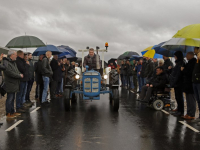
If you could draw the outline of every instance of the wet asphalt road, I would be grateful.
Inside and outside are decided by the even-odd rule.
[[[120,108],[118,113],[112,111],[108,99],[108,95],[102,95],[100,101],[84,101],[79,99],[76,104],[73,104],[70,112],[65,112],[62,98],[53,100],[49,107],[43,107],[36,112],[23,114],[23,115],[15,120],[3,120],[4,125],[0,129],[0,149],[3,150],[60,150],[104,150],[170,150],[200,150],[200,133],[195,132],[178,122],[183,120],[180,118],[175,117],[166,114],[161,111],[156,111],[143,105],[136,101],[136,94],[130,93],[125,89],[120,91]],[[4,131],[18,121],[19,119],[24,121],[12,130],[8,132]],[[200,127],[190,122],[186,122],[198,130],[200,130]],[[34,110],[37,106],[33,106],[30,111]]]

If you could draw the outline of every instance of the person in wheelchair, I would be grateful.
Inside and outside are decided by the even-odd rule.
[[[151,94],[152,96],[153,91],[162,91],[164,92],[165,87],[168,82],[167,76],[165,72],[164,73],[164,68],[162,67],[157,67],[156,72],[156,73],[147,83],[147,84],[143,86],[140,94],[139,99],[142,102],[149,102],[150,100]]]

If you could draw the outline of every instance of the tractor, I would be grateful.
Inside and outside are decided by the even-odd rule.
[[[96,57],[100,58],[98,54],[98,52],[102,52],[102,67],[97,69],[98,68],[93,68],[92,70],[88,70],[89,67],[87,66],[84,68],[75,67],[75,69],[72,69],[68,71],[67,80],[66,78],[67,82],[65,84],[64,94],[64,98],[65,110],[68,111],[70,110],[71,104],[76,102],[76,95],[81,93],[83,100],[92,100],[90,101],[96,100],[100,100],[100,95],[103,94],[109,94],[109,98],[113,111],[118,111],[119,107],[119,76],[118,71],[109,67],[108,67],[104,69],[104,52],[107,52],[108,44],[107,42],[105,45],[106,49],[99,49],[99,47],[96,47]],[[83,65],[84,53],[89,51],[89,47],[88,47],[84,50],[79,50],[79,52],[82,52],[82,63]],[[100,62],[96,58],[97,62],[96,63]],[[99,64],[95,65],[99,67]]]

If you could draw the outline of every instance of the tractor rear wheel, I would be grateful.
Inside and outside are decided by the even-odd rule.
[[[64,90],[64,99],[65,111],[69,111],[70,110],[71,102],[70,97],[71,91],[72,90],[68,88]]]
[[[119,108],[119,92],[118,88],[114,88],[113,90],[112,88],[113,97],[112,98],[112,102],[113,110],[117,112]]]

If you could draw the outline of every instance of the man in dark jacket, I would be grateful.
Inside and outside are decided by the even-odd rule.
[[[146,60],[147,58],[147,68],[146,66],[147,70],[147,78],[146,79],[148,83],[149,79],[150,81],[153,76],[155,67],[154,66],[154,62],[150,59],[152,58],[147,57]]]
[[[89,49],[89,54],[88,55],[84,57],[83,67],[84,67],[85,69],[86,65],[90,68],[87,70],[96,69],[97,69],[97,65],[96,60],[97,62],[96,57],[97,56],[94,52],[94,49],[92,48]],[[101,69],[101,62],[99,57],[99,63]]]
[[[130,61],[127,61],[128,66],[127,64],[128,69],[127,67],[127,73],[129,84],[128,83],[129,87],[126,88],[129,88],[129,90],[134,90],[133,76],[133,72],[134,68],[132,64],[131,65]]]
[[[29,69],[29,80],[27,84],[26,100],[26,102],[31,103],[30,98],[30,94],[34,81],[34,67],[32,59],[32,54],[30,53],[28,53],[28,57]]]
[[[200,110],[200,55],[199,49],[200,48],[196,47],[194,53],[195,51],[195,53],[197,56],[197,60],[195,64],[195,66],[193,72],[192,79],[194,92],[195,96],[198,106],[199,110]],[[199,122],[198,124],[200,125],[200,111],[199,112],[198,118],[194,121],[196,122]]]
[[[58,55],[54,55],[53,58],[50,63],[51,69],[52,67],[53,75],[52,77],[53,81],[51,83],[50,94],[51,92],[51,98],[55,98],[56,97],[55,93],[56,95],[56,91],[57,89],[58,83],[61,79],[60,78],[60,63],[58,61]]]
[[[16,60],[17,67],[19,71],[23,74],[24,77],[20,80],[20,90],[21,91],[17,92],[16,97],[16,106],[17,112],[25,112],[26,107],[30,106],[30,104],[25,104],[25,98],[27,87],[27,82],[29,79],[29,73],[28,68],[29,66],[24,59],[24,55],[23,51],[19,50],[18,52],[17,50],[17,56],[18,56]]]
[[[124,61],[121,61],[120,71],[121,83],[121,87],[125,86],[124,79]]]
[[[51,79],[53,74],[50,64],[50,59],[52,55],[52,52],[51,51],[47,51],[46,53],[46,57],[44,59],[43,57],[42,64],[42,74],[44,89],[43,87],[42,100],[42,104],[45,105],[47,104],[48,106],[49,103],[47,99],[47,95],[49,87],[50,79]]]
[[[163,69],[164,67],[165,73],[167,73],[169,76],[171,68],[175,67],[174,66],[173,64],[169,58],[170,57],[163,56],[164,62]]]
[[[181,68],[181,69],[183,73],[183,91],[184,91],[186,95],[187,107],[187,114],[182,118],[189,120],[195,119],[196,106],[196,102],[194,94],[193,86],[192,81],[192,75],[196,61],[196,58],[194,58],[194,53],[192,52],[188,52],[186,57],[188,61],[189,62],[185,65],[186,66]]]
[[[5,65],[6,69],[4,72],[5,81],[6,87],[7,96],[6,103],[6,112],[7,118],[14,118],[16,116],[20,115],[20,113],[16,113],[14,109],[14,107],[15,93],[19,91],[20,83],[20,79],[24,78],[23,77],[23,74],[20,73],[15,62],[15,61],[17,57],[17,53],[14,51],[9,51],[8,53],[8,57],[3,59],[3,64]]]
[[[147,82],[148,83],[144,86],[142,88],[139,99],[144,102],[148,102],[150,99],[153,89],[156,88],[158,90],[159,90],[163,91],[167,83],[167,77],[165,73],[164,74],[164,70],[163,67],[157,67],[156,72],[156,76]]]
[[[175,66],[172,70],[172,72],[170,76],[170,86],[174,88],[175,93],[175,97],[178,104],[178,107],[177,112],[176,112],[172,115],[179,116],[183,116],[184,114],[184,106],[183,89],[183,74],[181,70],[181,67],[184,67],[185,63],[183,56],[183,53],[180,51],[178,51],[174,53],[175,57],[175,61],[176,65]]]
[[[128,71],[129,69],[129,62],[127,59],[124,65],[124,69],[123,67],[124,74],[123,76],[124,78],[124,82],[126,88],[126,85],[128,89],[130,83]]]
[[[42,62],[44,55],[40,55],[39,58],[38,63],[37,61],[34,65],[35,75],[36,85],[37,83],[36,88],[36,94],[35,98],[37,99],[38,98],[41,103],[42,99],[42,95],[43,89],[44,85],[43,87],[42,71]]]
[[[144,81],[144,85],[142,85],[143,87],[146,83],[146,79],[148,74],[148,68],[147,70],[148,65],[146,57],[143,56],[143,61],[141,69],[140,76],[142,77]]]

